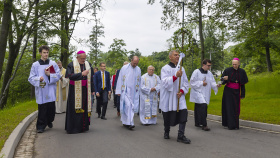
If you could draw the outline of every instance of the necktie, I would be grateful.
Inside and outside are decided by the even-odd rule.
[[[104,91],[104,71],[102,74],[102,82],[103,80],[102,85]]]

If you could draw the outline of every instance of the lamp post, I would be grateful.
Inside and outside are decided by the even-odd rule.
[[[183,9],[182,24],[182,51],[184,48],[184,29],[183,31],[184,27],[184,7],[185,3],[183,1],[173,0],[174,1],[182,4],[183,5]],[[178,93],[180,93],[181,78],[180,76],[179,78],[179,84]],[[180,61],[182,62],[177,64],[180,64],[180,71],[182,69],[183,61],[183,60]],[[179,112],[179,99],[178,97],[177,112]]]
[[[209,51],[210,57],[210,61],[211,59],[211,54],[216,52],[211,50]],[[210,70],[211,72],[211,68],[210,66]]]

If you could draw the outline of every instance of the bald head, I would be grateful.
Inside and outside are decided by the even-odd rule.
[[[128,63],[130,62],[126,61],[122,64],[125,65],[130,64]]]
[[[139,57],[137,56],[133,56],[131,62],[131,66],[134,68],[138,65],[139,61]]]
[[[62,68],[62,62],[61,61],[57,61],[57,64],[60,69]]]
[[[137,56],[133,56],[131,61],[136,60],[140,61],[139,60],[139,57]]]

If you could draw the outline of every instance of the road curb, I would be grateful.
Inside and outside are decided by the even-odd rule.
[[[244,126],[252,128],[260,129],[273,132],[280,133],[280,125],[271,124],[258,122],[250,121],[239,119],[239,122],[240,126]],[[220,116],[208,114],[207,117],[207,119],[213,120],[215,121],[222,122],[222,117]],[[188,110],[189,112],[189,114],[194,115],[194,111],[190,110]]]
[[[13,131],[10,135],[8,139],[6,141],[1,151],[0,156],[2,158],[13,158],[15,151],[16,148],[18,144],[21,139],[22,135],[23,135],[27,128],[30,124],[36,118],[38,114],[38,111],[35,111],[29,115],[23,120],[18,124],[18,125]]]

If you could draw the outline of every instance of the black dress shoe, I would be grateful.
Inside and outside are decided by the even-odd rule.
[[[170,139],[169,134],[170,133],[165,132],[164,135],[164,139]]]
[[[106,120],[108,119],[102,116],[101,119]]]
[[[44,129],[39,129],[38,128],[37,133],[43,133],[44,131]]]
[[[210,131],[210,128],[206,126],[204,126],[203,125],[202,130],[206,131]]]
[[[98,114],[98,118],[102,117],[100,116],[102,115]]]
[[[128,128],[131,130],[136,127],[134,125],[130,125]]]
[[[51,124],[50,122],[48,125],[49,128],[52,128],[53,126],[52,122]]]
[[[178,135],[177,140],[177,142],[181,142],[186,144],[190,144],[191,142],[191,140],[187,138],[183,135]]]

